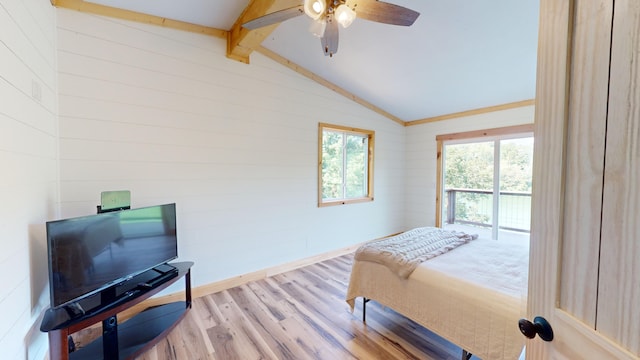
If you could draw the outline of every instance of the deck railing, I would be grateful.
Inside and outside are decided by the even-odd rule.
[[[493,222],[493,190],[466,189],[453,188],[445,190],[447,202],[446,207],[446,220],[448,224],[452,224],[457,223],[491,227]],[[531,210],[531,192],[501,191],[499,194],[499,209],[498,224],[500,229],[524,232],[530,232]]]

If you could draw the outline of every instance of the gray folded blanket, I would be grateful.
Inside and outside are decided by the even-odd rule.
[[[422,262],[444,253],[477,238],[477,234],[470,235],[465,233],[445,230],[433,227],[421,227],[390,237],[372,241],[362,245],[356,251],[354,259],[358,260],[374,262],[385,266],[402,278],[408,278],[418,265]]]

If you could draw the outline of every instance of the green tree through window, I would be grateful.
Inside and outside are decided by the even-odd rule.
[[[350,202],[369,201],[373,200],[372,191],[373,138],[375,132],[371,131],[324,124],[319,124],[320,138],[319,154],[320,158],[319,181],[319,206],[328,205],[344,204]]]
[[[447,145],[446,150],[445,188],[456,188],[486,190],[493,190],[494,142],[479,142],[451,145]],[[532,167],[532,138],[526,138],[530,140],[512,141],[502,141],[500,148],[501,161],[500,178],[500,191],[522,191],[531,192],[532,185],[531,181]]]
[[[527,230],[530,219],[530,210],[532,178],[533,137],[528,137],[507,139],[498,139],[455,144],[445,144],[444,157],[444,198],[447,221],[466,222],[489,225],[493,225],[493,216],[497,215],[500,226],[513,229]],[[496,203],[494,197],[494,184],[496,180],[500,191]],[[494,179],[496,160],[499,168],[499,179]],[[499,146],[500,159],[494,159],[496,145]],[[498,205],[498,213],[494,213],[494,205]]]

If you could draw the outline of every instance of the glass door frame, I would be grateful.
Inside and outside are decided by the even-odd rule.
[[[444,175],[444,146],[449,144],[479,142],[494,142],[494,169],[492,221],[492,238],[497,239],[499,228],[497,225],[498,220],[500,184],[500,181],[495,181],[495,178],[500,179],[499,168],[500,170],[500,149],[499,142],[502,140],[533,136],[533,124],[520,125],[458,133],[446,134],[436,136],[437,145],[436,194],[436,216],[435,227],[443,227],[442,215],[443,207]]]

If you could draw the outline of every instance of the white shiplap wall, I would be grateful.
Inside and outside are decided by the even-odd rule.
[[[44,222],[57,214],[57,147],[55,33],[55,12],[48,1],[32,0],[0,0],[0,198],[2,202],[0,209],[0,303],[0,359],[42,359],[47,349],[46,335],[39,332],[39,316],[48,304],[48,290],[46,245]]]
[[[527,106],[518,108],[487,113],[450,120],[411,126],[407,128],[406,148],[406,190],[405,207],[406,211],[405,226],[409,228],[421,226],[435,226],[435,219],[437,144],[435,139],[437,135],[526,124],[534,123],[534,106]]]
[[[221,39],[59,9],[58,19],[61,209],[62,218],[94,213],[102,190],[131,189],[133,207],[169,202],[177,202],[180,259],[196,261],[192,280],[196,286],[311,256],[403,230],[405,128],[256,53],[252,55],[250,66],[225,58],[226,42]],[[323,208],[317,208],[317,133],[318,121],[370,129],[376,131],[375,202]]]

